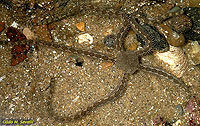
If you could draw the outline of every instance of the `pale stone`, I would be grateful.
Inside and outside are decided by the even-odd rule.
[[[82,34],[78,36],[78,41],[80,44],[85,43],[87,43],[92,44],[93,42],[93,38],[90,34],[86,33],[84,34]]]
[[[36,39],[35,38],[35,36],[33,32],[28,28],[24,28],[23,31],[24,36],[25,35],[27,39],[32,40]]]

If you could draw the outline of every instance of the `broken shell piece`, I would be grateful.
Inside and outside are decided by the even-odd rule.
[[[76,26],[79,30],[84,32],[85,30],[85,23],[84,22],[80,22],[76,24]]]
[[[158,61],[165,70],[171,73],[177,77],[179,78],[183,76],[184,73],[187,69],[187,64],[188,66],[187,59],[187,58],[184,53],[182,49],[178,47],[170,46],[170,47],[169,51],[162,53],[157,52],[155,55],[156,59],[159,59],[155,61]]]
[[[188,56],[192,62],[193,66],[194,65],[200,64],[200,43],[199,45],[198,41],[190,41],[185,47],[185,51],[187,55],[188,53]]]
[[[182,125],[182,121],[181,120],[177,120],[175,123],[174,122],[172,126],[181,126]]]
[[[84,34],[82,34],[78,36],[78,41],[80,44],[85,43],[87,43],[92,44],[93,42],[93,38],[90,34],[86,33]]]
[[[101,65],[103,69],[107,69],[111,67],[114,63],[112,62],[105,62],[101,63]]]
[[[18,25],[19,24],[14,21],[11,25],[11,27],[17,28]]]

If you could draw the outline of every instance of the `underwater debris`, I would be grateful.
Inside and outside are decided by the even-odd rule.
[[[12,52],[12,55],[11,64],[9,65],[14,66],[25,60],[27,58],[27,54],[30,48],[28,45],[15,45],[12,49],[11,54]]]
[[[9,40],[9,41],[13,42],[17,41],[21,40],[19,41],[26,39],[26,36],[15,28],[13,27],[9,27],[7,30],[6,35]]]

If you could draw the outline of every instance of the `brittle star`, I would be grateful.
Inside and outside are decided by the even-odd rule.
[[[128,79],[129,81],[129,76],[133,74],[138,70],[140,69],[154,74],[166,77],[172,80],[176,83],[181,85],[180,86],[184,88],[188,93],[189,91],[187,87],[184,83],[184,82],[179,79],[173,75],[161,69],[140,64],[139,59],[140,57],[144,55],[149,51],[151,50],[152,45],[152,41],[148,34],[143,29],[137,21],[132,17],[125,16],[125,20],[124,27],[123,26],[117,36],[118,43],[117,45],[120,50],[120,52],[117,57],[118,58],[109,58],[109,57],[99,53],[89,52],[80,52],[83,54],[94,57],[115,62],[115,63],[118,68],[123,70],[124,72],[121,82],[115,87],[113,91],[112,91],[108,94],[100,99],[92,103],[85,108],[77,112],[73,115],[69,116],[60,116],[55,113],[52,104],[52,96],[49,96],[49,109],[48,111],[51,117],[52,117],[56,120],[64,121],[68,122],[73,121],[80,119],[98,107],[103,105],[109,102],[109,101],[113,101],[120,97],[126,90]],[[124,42],[127,35],[130,29],[134,30],[137,34],[141,35],[144,40],[146,41],[147,45],[143,50],[129,51],[124,48]],[[52,95],[54,92],[53,87],[54,89],[55,84],[55,80],[53,77],[50,84],[51,85],[50,94]]]
[[[124,72],[123,76],[120,82],[109,94],[94,102],[89,105],[85,108],[81,110],[70,116],[60,116],[56,114],[53,108],[52,103],[52,97],[54,92],[55,80],[54,78],[51,79],[50,88],[50,94],[48,102],[49,107],[48,108],[49,116],[53,117],[56,120],[70,122],[68,121],[73,121],[81,118],[88,114],[93,110],[100,106],[104,105],[110,101],[114,101],[126,91],[127,83],[129,79],[129,76],[135,73],[139,70],[143,70],[148,72],[166,77],[174,81],[175,83],[180,84],[180,86],[184,88],[185,90],[189,92],[188,88],[187,87],[184,83],[184,82],[179,79],[171,74],[165,71],[158,68],[142,65],[139,61],[139,59],[149,51],[151,50],[152,46],[152,41],[149,35],[140,25],[132,15],[128,16],[126,14],[123,16],[125,20],[123,26],[120,30],[117,36],[117,47],[119,48],[120,52],[116,58],[111,57],[97,52],[94,52],[85,50],[81,50],[70,47],[63,45],[58,45],[53,43],[49,43],[40,41],[38,44],[59,49],[66,51],[68,51],[72,53],[85,55],[90,57],[99,58],[103,59],[103,60],[115,62],[115,63],[118,68],[118,69],[122,69]],[[124,42],[129,30],[132,30],[136,32],[136,34],[139,34],[146,43],[146,48],[145,46],[143,50],[138,50],[134,51],[126,50],[124,46]],[[33,42],[31,41],[25,41],[25,43],[29,45],[33,44]],[[23,44],[23,41],[19,43]]]

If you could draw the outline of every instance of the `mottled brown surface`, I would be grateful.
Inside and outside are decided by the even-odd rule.
[[[130,77],[126,93],[119,99],[97,109],[89,115],[80,120],[68,123],[63,122],[59,122],[48,115],[48,103],[49,89],[45,90],[49,85],[51,78],[55,76],[55,93],[53,96],[53,101],[54,111],[60,115],[74,113],[99,98],[109,93],[120,81],[123,72],[114,65],[106,69],[102,69],[100,64],[104,61],[93,59],[83,56],[84,62],[83,67],[75,66],[74,59],[69,57],[72,54],[50,48],[44,47],[38,47],[40,49],[27,56],[30,58],[16,66],[10,66],[11,54],[11,47],[4,45],[0,45],[0,77],[6,77],[0,81],[0,118],[32,118],[36,123],[34,124],[39,126],[54,125],[118,125],[145,125],[153,125],[153,121],[155,117],[160,116],[166,120],[171,121],[174,119],[181,119],[183,126],[188,120],[187,113],[180,117],[176,109],[176,105],[180,104],[184,107],[188,100],[189,95],[171,81],[164,78],[140,71]],[[58,43],[65,43],[68,45],[73,44],[76,48],[91,49],[105,53],[116,55],[117,51],[106,48],[103,44],[103,34],[106,30],[111,28],[115,35],[122,26],[122,19],[115,17],[111,18],[89,12],[87,13],[83,13],[66,19],[62,21],[57,22],[57,28],[51,31],[51,34],[54,41]],[[181,79],[188,85],[194,86],[190,91],[199,95],[200,70],[189,62],[187,70]],[[78,44],[76,37],[83,33],[76,29],[75,24],[82,21],[86,23],[86,30],[85,32],[90,34],[94,37],[94,41],[92,45]],[[9,12],[0,5],[0,10],[4,10],[0,15],[0,21],[6,22],[6,27],[10,26],[12,22],[17,20],[7,16]],[[150,55],[143,58],[144,65],[155,65],[153,56]],[[5,29],[0,35],[0,40],[6,40],[5,33]],[[26,24],[19,24],[18,29],[23,29]],[[136,1],[135,3],[143,3],[140,1]],[[27,26],[31,28],[33,26]],[[156,16],[157,11],[155,11]]]

